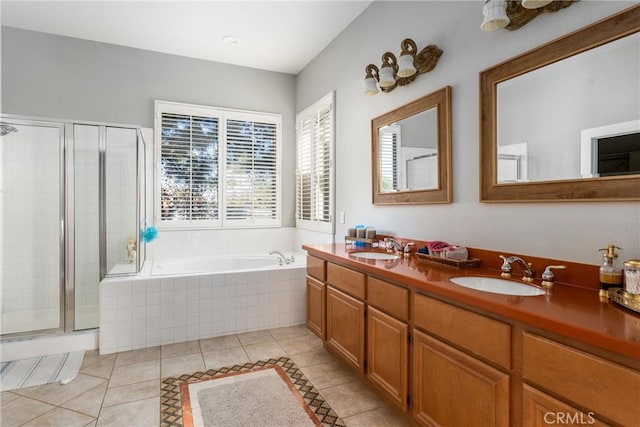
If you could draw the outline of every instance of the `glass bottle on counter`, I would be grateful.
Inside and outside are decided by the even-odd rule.
[[[600,288],[599,295],[601,300],[608,300],[609,288],[622,287],[622,269],[616,264],[616,259],[619,255],[615,253],[615,249],[621,249],[611,243],[607,248],[599,249],[606,252],[603,255],[603,263],[599,270],[599,280]]]

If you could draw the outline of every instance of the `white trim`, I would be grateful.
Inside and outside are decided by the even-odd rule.
[[[597,172],[598,168],[598,160],[597,145],[598,139],[638,132],[640,131],[640,119],[630,121],[581,130],[581,178],[592,178],[600,176]]]

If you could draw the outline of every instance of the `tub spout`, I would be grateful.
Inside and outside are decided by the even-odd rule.
[[[292,261],[291,260],[278,251],[273,251],[268,255],[272,255],[277,254],[279,258],[279,262],[281,266],[284,263],[288,264]]]

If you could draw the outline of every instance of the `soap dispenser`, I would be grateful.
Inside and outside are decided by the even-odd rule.
[[[620,287],[622,286],[622,269],[617,265],[616,260],[619,256],[615,252],[616,249],[622,249],[610,243],[606,248],[600,249],[598,250],[606,252],[603,255],[603,263],[599,270],[599,280],[600,288],[599,295],[601,300],[604,301],[608,299],[609,291],[608,293],[609,288]]]

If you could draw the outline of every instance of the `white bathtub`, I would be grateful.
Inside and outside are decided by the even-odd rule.
[[[228,256],[181,259],[175,259],[157,260],[153,261],[150,276],[181,275],[215,273],[222,273],[273,269],[281,267],[290,267],[299,266],[298,259],[304,261],[303,257],[299,255],[297,260],[294,255],[294,264],[280,263],[278,256],[236,256],[232,257]],[[289,258],[291,254],[284,254]]]
[[[100,353],[104,354],[225,335],[303,324],[306,319],[306,257],[304,253],[295,253],[295,262],[281,265],[277,256],[253,255],[206,257],[175,259],[147,260],[142,273],[137,276],[114,277],[103,280],[100,285]],[[289,258],[291,253],[284,252]]]

